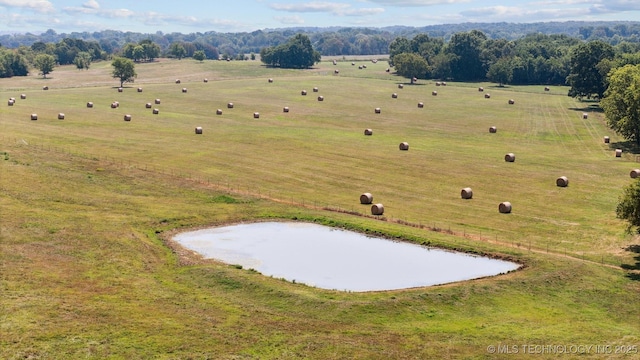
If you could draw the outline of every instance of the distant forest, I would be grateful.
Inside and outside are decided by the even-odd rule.
[[[601,40],[612,45],[616,45],[623,42],[640,43],[640,22],[542,22],[525,24],[505,23],[469,23],[415,27],[398,26],[379,28],[352,28],[346,27],[266,29],[252,32],[224,33],[211,31],[185,34],[157,32],[153,34],[110,30],[86,32],[58,33],[52,29],[40,34],[10,34],[0,35],[0,45],[6,48],[30,47],[36,43],[57,43],[69,38],[98,43],[102,51],[108,54],[118,54],[127,43],[139,43],[147,39],[159,45],[163,53],[168,53],[171,44],[177,43],[189,44],[193,50],[206,50],[213,56],[213,49],[222,56],[235,58],[239,55],[259,53],[262,48],[280,45],[286,43],[288,39],[299,33],[309,36],[315,50],[326,56],[345,55],[371,55],[388,54],[391,42],[398,37],[412,38],[422,33],[434,38],[441,38],[446,42],[456,33],[478,30],[485,34],[488,39],[516,40],[532,34],[564,35],[583,41]]]
[[[40,34],[17,34],[0,36],[0,77],[25,76],[35,69],[44,76],[53,70],[53,66],[74,64],[80,69],[89,69],[93,61],[127,58],[135,63],[153,61],[159,57],[190,58],[197,60],[256,60],[258,53],[266,65],[296,68],[306,68],[319,61],[322,56],[387,55],[395,73],[409,79],[437,79],[463,81],[490,81],[500,84],[566,84],[571,86],[570,96],[602,98],[607,85],[607,74],[618,67],[640,64],[640,22],[550,22],[552,23],[512,24],[507,23],[442,25],[417,28],[411,27],[365,28],[293,28],[255,31],[250,33],[161,33],[148,34],[108,30],[97,32],[58,34],[53,29]],[[309,55],[304,64],[300,63],[302,53]],[[289,43],[292,38],[300,40]]]

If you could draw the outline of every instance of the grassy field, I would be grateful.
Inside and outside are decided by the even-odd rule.
[[[528,345],[594,346],[565,356],[586,358],[635,358],[640,344],[640,287],[638,239],[625,233],[625,224],[615,218],[615,206],[632,169],[640,166],[624,142],[608,130],[597,107],[568,98],[564,87],[499,87],[486,83],[449,83],[442,87],[429,80],[412,85],[386,71],[387,62],[354,61],[324,62],[309,71],[268,69],[255,62],[164,61],[137,65],[138,79],[119,93],[108,62],[96,63],[87,71],[58,67],[46,80],[35,76],[0,80],[0,98],[16,97],[15,106],[0,106],[0,263],[1,269],[0,358],[17,359],[104,358],[121,359],[338,359],[513,358],[514,353],[552,359],[558,354],[538,353]],[[520,272],[453,285],[390,292],[350,293],[322,290],[259,275],[255,272],[197,258],[170,244],[174,232],[226,223],[266,219],[294,219],[316,222],[414,242],[513,259],[525,265]],[[385,206],[385,217],[374,219],[358,198],[365,191]],[[513,203],[512,214],[498,214],[498,204],[504,200]],[[473,188],[473,200],[460,199],[462,187]],[[569,187],[556,187],[556,177],[568,176]],[[156,116],[145,104],[161,98]],[[505,153],[515,153],[515,163],[504,162]],[[410,151],[398,151],[399,142],[409,142]],[[625,148],[622,158],[614,157],[614,148]],[[615,346],[635,346],[629,355]],[[194,135],[195,126],[203,127],[203,135]],[[373,129],[373,136],[362,135],[365,128]],[[611,136],[611,144],[603,144],[604,135]],[[482,85],[490,100],[477,90]],[[488,346],[501,346],[495,354]],[[612,346],[596,352],[595,346]]]

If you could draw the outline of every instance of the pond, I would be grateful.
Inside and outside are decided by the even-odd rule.
[[[212,228],[178,234],[173,239],[179,244],[208,258],[258,271],[262,274],[325,289],[360,292],[389,290],[422,287],[497,275],[518,269],[520,265],[511,262],[421,246],[414,244],[373,237],[358,233],[310,223],[294,222],[259,222]]]

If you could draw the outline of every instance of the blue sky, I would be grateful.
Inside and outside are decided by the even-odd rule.
[[[160,31],[164,33],[179,32],[185,33],[210,31],[227,32],[255,31],[259,29],[301,26],[321,27],[336,26],[363,27],[380,27],[396,25],[417,26],[470,22],[513,22],[517,23],[578,20],[640,20],[640,0],[514,0],[510,1],[478,0],[357,0],[335,1],[283,0],[239,0],[221,1],[181,0],[175,1],[145,0],[0,0],[0,33],[41,32],[52,28],[61,34],[76,31],[97,31],[106,29],[150,33]]]

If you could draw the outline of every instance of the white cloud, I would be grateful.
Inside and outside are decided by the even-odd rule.
[[[82,7],[90,9],[99,9],[100,7],[99,3],[95,0],[90,0],[82,4]]]
[[[0,6],[3,6],[17,8],[25,8],[41,13],[51,13],[55,12],[54,6],[50,1],[46,0],[0,0]]]
[[[268,5],[273,9],[281,11],[294,12],[319,12],[336,13],[350,8],[349,4],[326,2],[308,2],[310,3],[296,4],[281,4],[277,3]]]
[[[269,7],[275,10],[281,11],[301,13],[327,13],[339,16],[365,16],[377,14],[386,11],[382,8],[354,8],[349,4],[330,2],[318,2],[314,1],[312,2],[297,4],[284,4],[278,3],[270,4]]]
[[[304,24],[304,20],[299,16],[296,15],[292,16],[280,16],[274,17],[275,20],[282,24],[291,25],[299,25]]]
[[[450,4],[467,3],[472,0],[396,0],[366,0],[366,1],[382,5],[390,6],[405,7],[413,7],[428,6]]]
[[[476,8],[459,13],[470,21],[487,22],[497,22],[501,21],[518,22],[527,22],[544,21],[574,18],[588,15],[590,11],[586,8],[574,8],[570,9],[564,8],[549,9],[525,8],[521,7],[493,6],[492,7]]]

